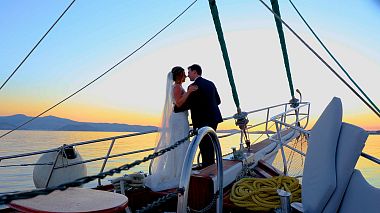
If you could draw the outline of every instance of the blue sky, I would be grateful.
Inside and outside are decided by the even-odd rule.
[[[169,22],[192,2],[187,0],[177,1],[113,0],[109,1],[91,0],[83,1],[78,0],[14,76],[0,92],[0,115],[21,113],[35,115],[58,102],[108,69],[130,53]],[[144,48],[98,82],[48,114],[84,121],[95,121],[152,124],[157,124],[162,108],[166,74],[172,66],[179,65],[186,67],[194,63],[202,64],[206,77],[214,81],[222,95],[222,112],[224,116],[231,116],[235,110],[207,1],[199,0],[188,12]],[[246,111],[288,101],[290,97],[273,17],[259,1],[249,0],[221,0],[217,2],[230,56],[242,107]],[[380,77],[380,40],[380,2],[375,0],[359,1],[294,1],[295,4],[321,38],[374,101],[380,106],[378,83]],[[15,0],[1,0],[0,5],[0,84],[4,81],[67,6],[71,1]],[[312,111],[317,116],[333,96],[341,97],[349,120],[364,116],[372,122],[379,124],[378,119],[361,103],[316,59],[286,29],[285,31],[295,87],[303,91],[304,99],[312,102]],[[301,21],[288,1],[280,1],[281,16],[308,42],[319,52],[323,52]]]

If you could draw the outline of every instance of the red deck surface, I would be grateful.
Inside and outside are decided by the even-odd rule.
[[[120,194],[90,189],[78,188],[70,188],[64,191],[55,191],[47,195],[42,195],[28,199],[12,201],[9,206],[14,209],[23,212],[42,213],[55,212],[63,212],[67,213],[78,212],[82,213],[115,212],[125,212],[128,202],[128,198],[125,196]]]

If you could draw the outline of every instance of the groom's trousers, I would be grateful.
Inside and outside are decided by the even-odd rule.
[[[211,136],[207,135],[202,139],[199,146],[202,159],[202,168],[204,168],[215,163],[215,155],[214,148],[212,142]],[[208,126],[215,130],[216,131],[218,124],[212,124]],[[201,128],[204,126],[200,127]]]

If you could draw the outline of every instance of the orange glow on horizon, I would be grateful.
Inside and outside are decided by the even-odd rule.
[[[160,124],[161,116],[157,114],[152,114],[144,112],[140,112],[128,110],[116,109],[97,107],[81,104],[69,104],[64,106],[56,108],[52,110],[41,116],[42,117],[52,115],[57,117],[69,119],[80,122],[114,123],[128,124],[141,125],[148,125],[157,126]],[[8,116],[16,114],[24,114],[28,116],[35,116],[41,113],[43,109],[46,109],[48,105],[45,103],[41,103],[31,102],[31,104],[26,107],[21,100],[15,103],[5,102],[2,106],[0,113],[1,116]]]
[[[146,125],[159,126],[161,121],[161,114],[157,112],[148,112],[144,109],[138,110],[115,108],[111,108],[107,106],[96,106],[88,104],[78,103],[73,103],[71,102],[58,107],[45,114],[44,116],[52,115],[58,117],[70,119],[81,122],[117,123],[141,125]],[[17,114],[25,114],[29,116],[35,116],[37,115],[47,108],[52,105],[51,101],[46,100],[39,102],[32,101],[28,99],[14,98],[11,100],[5,100],[2,104],[0,111],[0,115],[5,116]],[[364,112],[350,112],[343,115],[343,121],[349,123],[359,126],[367,130],[380,130],[380,123],[378,118],[370,112],[362,113]],[[234,123],[233,119],[219,125],[218,129],[220,130],[235,129],[239,129]],[[312,115],[309,122],[307,129],[312,128],[319,115]],[[253,118],[249,120],[251,125],[263,121],[262,119]],[[191,124],[191,119],[189,115],[189,120]]]
[[[366,130],[380,130],[380,123],[376,121],[376,117],[374,120],[372,114],[370,117],[369,115],[365,116],[361,115],[363,116],[348,116],[343,118],[343,122],[344,122],[358,126]],[[318,119],[314,117],[310,119],[309,124],[307,129],[311,129],[313,127],[317,120]]]
[[[159,126],[161,117],[158,115],[151,114],[144,112],[140,112],[128,110],[117,109],[97,107],[96,108],[87,106],[87,107],[82,105],[80,106],[70,105],[70,107],[65,107],[65,110],[59,110],[57,114],[58,117],[62,117],[69,118],[76,121],[85,122],[113,123],[117,123],[139,125],[146,125]],[[77,110],[79,109],[86,109],[84,110]]]

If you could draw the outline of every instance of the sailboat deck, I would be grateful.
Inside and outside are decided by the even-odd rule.
[[[216,163],[210,166],[197,171],[196,174],[192,174],[190,180],[190,184],[188,204],[191,209],[200,210],[212,202],[213,196],[214,183],[212,179],[217,173],[217,168]],[[154,192],[146,188],[126,192],[129,202],[128,206],[134,211],[141,208],[167,194],[176,192],[176,188],[158,192]],[[279,175],[279,173],[269,165],[263,161],[259,161],[257,166],[254,170],[257,178],[265,178]],[[230,184],[224,188],[223,202],[224,208],[227,212],[250,212],[233,204],[229,199],[231,189],[233,184]],[[177,198],[170,201],[162,205],[157,211],[176,211]],[[241,161],[231,160],[223,160],[223,167],[224,171],[238,164],[241,164]]]

